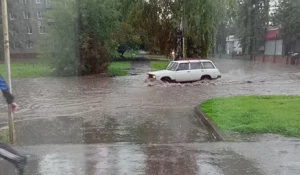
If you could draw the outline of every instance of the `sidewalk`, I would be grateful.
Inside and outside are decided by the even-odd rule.
[[[125,143],[113,144],[81,145],[52,145],[30,146],[23,147],[19,149],[32,155],[28,168],[28,174],[43,175],[87,175],[110,174],[167,174],[190,175],[197,174],[202,175],[206,174],[221,175],[295,175],[300,174],[299,160],[300,152],[300,142],[271,142],[257,143],[204,143],[153,145],[134,145]],[[0,161],[0,174],[14,175],[14,169],[4,161]]]

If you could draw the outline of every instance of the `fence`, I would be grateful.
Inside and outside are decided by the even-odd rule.
[[[250,60],[255,61],[271,63],[280,64],[287,64],[300,65],[300,59],[296,59],[289,56],[276,56],[260,55],[252,55],[250,58]]]

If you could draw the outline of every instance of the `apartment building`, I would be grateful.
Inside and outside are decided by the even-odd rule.
[[[51,0],[9,0],[8,3],[8,13],[10,40],[11,58],[36,58],[36,53],[35,46],[44,34],[46,34],[48,26],[54,21],[52,20],[45,19],[45,13],[47,10],[52,8]]]

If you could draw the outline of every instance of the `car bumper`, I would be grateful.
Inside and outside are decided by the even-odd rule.
[[[157,80],[155,79],[157,78],[149,78],[148,76],[148,80],[153,81]]]

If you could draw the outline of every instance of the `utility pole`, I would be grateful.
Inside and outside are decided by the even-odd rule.
[[[11,73],[10,64],[10,54],[9,39],[8,20],[7,4],[7,0],[2,0],[2,17],[3,33],[4,45],[4,49],[5,63],[6,67],[7,81],[9,88],[9,92],[12,93]],[[15,139],[14,120],[14,119],[12,110],[8,106],[8,119],[9,133],[10,143],[14,145]]]
[[[182,48],[183,46],[182,50],[183,54],[182,52],[183,56],[183,59],[186,59],[187,55],[186,57],[186,50],[185,37],[184,22],[184,18],[182,18]]]
[[[186,59],[187,55],[186,50],[186,45],[185,41],[186,43],[185,39],[186,41],[185,36],[185,21],[184,23],[185,17],[185,2],[183,5],[183,16],[181,20],[181,24],[182,38],[182,48],[183,46],[182,51],[183,59]]]
[[[82,29],[81,24],[82,26],[81,11],[80,13],[81,7],[80,9],[81,0],[76,0],[77,19],[76,24],[77,22],[77,26],[75,30],[76,30],[76,39],[75,37],[76,48],[77,52],[76,50],[77,59],[79,59],[80,64],[82,64],[81,53],[81,33]],[[79,75],[80,73],[81,75],[82,71],[81,65],[78,71]]]
[[[278,34],[276,34],[275,43],[274,54],[273,63],[276,63],[277,47],[277,42]]]

